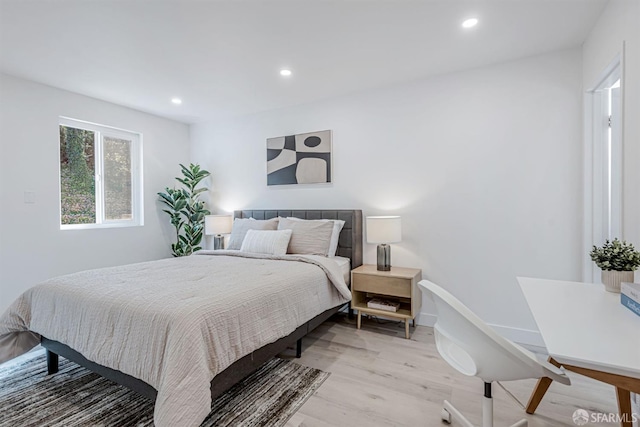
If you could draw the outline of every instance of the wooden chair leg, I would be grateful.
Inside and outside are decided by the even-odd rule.
[[[632,427],[632,415],[631,400],[630,391],[623,389],[619,387],[616,387],[616,392],[618,404],[619,414],[621,418],[621,427]]]

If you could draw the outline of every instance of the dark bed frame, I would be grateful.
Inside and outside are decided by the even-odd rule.
[[[211,382],[211,394],[213,399],[219,396],[241,380],[250,374],[268,360],[296,344],[296,358],[301,356],[303,337],[340,310],[344,306],[337,306],[324,312],[300,326],[291,334],[265,346],[243,357],[215,376]],[[337,255],[350,258],[352,269],[362,265],[362,210],[243,210],[234,212],[234,218],[243,218],[268,219],[276,217],[295,217],[305,219],[337,219],[344,220],[345,224],[340,234]],[[55,374],[58,370],[58,356],[62,356],[108,379],[125,386],[155,401],[157,391],[150,384],[117,370],[112,369],[88,360],[83,355],[62,343],[42,337],[41,344],[46,350],[48,374]]]

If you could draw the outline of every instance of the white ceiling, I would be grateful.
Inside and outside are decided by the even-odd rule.
[[[0,0],[0,68],[2,72],[185,122],[195,122],[280,108],[425,77],[581,45],[604,7],[606,0],[396,0],[378,1],[356,0],[329,1],[313,0],[206,1],[8,0]],[[460,22],[471,15],[479,18],[480,24],[472,30],[461,29]],[[282,67],[290,68],[294,75],[285,79],[278,74]],[[169,100],[175,96],[183,98],[182,106],[173,105]]]

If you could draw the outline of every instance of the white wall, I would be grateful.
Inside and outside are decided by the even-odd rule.
[[[144,261],[170,256],[170,224],[156,202],[156,193],[174,182],[174,176],[179,173],[178,162],[188,162],[189,150],[189,129],[186,125],[94,99],[24,80],[0,74],[0,235],[0,314],[23,291],[43,280],[58,275],[86,269]],[[60,115],[140,132],[143,134],[144,201],[144,227],[60,231],[59,204],[59,140],[58,119]],[[24,204],[24,191],[35,191],[36,204]]]
[[[220,212],[246,208],[362,208],[365,215],[394,213],[403,216],[403,242],[392,246],[392,265],[421,267],[424,276],[450,289],[489,323],[506,327],[502,332],[525,342],[540,344],[534,323],[515,279],[517,275],[574,280],[580,279],[582,183],[581,122],[581,52],[576,49],[429,79],[405,85],[249,116],[226,122],[194,125],[191,130],[191,158],[213,172],[212,206]],[[326,129],[334,130],[333,184],[302,187],[266,187],[265,138]],[[365,244],[365,263],[375,263],[375,246]],[[425,301],[421,323],[429,324],[432,307]]]
[[[585,90],[593,89],[606,68],[623,49],[623,41],[625,44],[623,78],[623,148],[624,154],[623,169],[623,237],[638,247],[640,243],[640,22],[640,0],[610,0],[598,21],[590,33],[583,46],[583,81]]]

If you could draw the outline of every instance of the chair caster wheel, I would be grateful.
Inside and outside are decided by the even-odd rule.
[[[441,411],[441,418],[444,423],[449,424],[451,423],[451,415],[447,410],[443,408]]]

